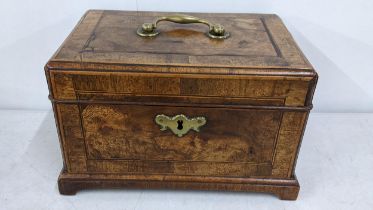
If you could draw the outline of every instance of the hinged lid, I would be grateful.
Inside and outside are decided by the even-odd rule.
[[[155,37],[140,37],[135,33],[144,22],[153,22],[157,17],[171,14],[169,13],[113,11],[98,11],[94,10],[87,12],[80,22],[64,43],[51,59],[47,66],[51,69],[109,70],[116,71],[171,72],[234,74],[256,74],[297,75],[312,76],[316,74],[311,66],[299,49],[280,19],[275,15],[247,14],[211,14],[195,13],[191,15],[225,26],[226,31],[230,33],[230,38],[218,40],[209,38],[206,34],[207,27],[202,24],[181,24],[166,22],[159,23],[157,28],[161,33]]]

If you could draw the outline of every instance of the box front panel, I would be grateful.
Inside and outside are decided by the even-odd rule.
[[[293,164],[303,129],[303,125],[308,112],[295,112],[275,110],[177,107],[154,106],[91,104],[72,105],[58,104],[57,106],[61,117],[60,126],[68,171],[72,173],[107,173],[130,174],[157,174],[209,176],[252,177],[265,177],[284,178],[291,177]],[[157,114],[164,114],[170,116],[181,114],[191,117],[204,116],[208,122],[197,132],[193,130],[181,137],[176,136],[171,130],[161,131],[160,126],[155,123],[154,119]]]
[[[275,76],[271,77],[247,76],[191,75],[125,73],[49,71],[52,97],[55,104],[67,171],[71,173],[81,173],[152,174],[211,176],[290,178],[293,174],[293,167],[308,111],[305,107],[311,78]],[[178,137],[169,130],[163,132],[153,119],[159,114],[163,114],[171,117],[180,114],[190,117],[206,116],[207,122],[198,133],[192,130],[183,137]]]

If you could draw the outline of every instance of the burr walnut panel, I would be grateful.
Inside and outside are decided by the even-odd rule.
[[[212,108],[195,108],[152,106],[118,105],[87,105],[82,112],[83,126],[89,159],[123,159],[146,160],[179,161],[237,162],[270,163],[273,155],[273,150],[281,119],[281,111],[276,111]],[[178,137],[169,131],[161,131],[159,126],[154,121],[156,114],[163,114],[170,116],[181,114],[191,117],[204,116],[208,122],[202,127],[200,132],[191,131],[182,137]]]
[[[123,17],[116,14],[105,13],[97,24],[97,28],[94,30],[95,34],[95,38],[90,40],[84,47],[86,55],[93,50],[94,52],[111,54],[122,53],[149,53],[158,55],[165,54],[180,54],[197,56],[216,55],[227,54],[227,49],[235,49],[235,51],[228,53],[233,56],[260,56],[277,57],[278,55],[272,43],[264,25],[261,19],[247,18],[232,18],[227,30],[231,28],[236,28],[234,35],[216,45],[217,40],[210,39],[205,36],[206,26],[202,25],[191,25],[163,24],[158,29],[164,31],[155,39],[145,39],[135,36],[133,32],[141,25],[141,21],[151,21],[153,17],[137,18],[135,14],[126,18],[127,22],[123,24]],[[215,18],[214,21],[219,22],[226,22],[226,18]],[[170,46],[168,47],[159,47],[160,43]],[[127,37],[125,40],[119,37]],[[111,30],[111,34],[106,32]],[[259,49],[262,50],[258,53]]]

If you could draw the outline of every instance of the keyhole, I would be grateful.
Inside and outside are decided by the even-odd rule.
[[[183,124],[182,126],[183,122],[182,120],[178,120],[177,123],[178,124],[177,128],[178,130],[182,130],[183,128]]]
[[[250,147],[249,150],[249,154],[251,155],[255,154],[253,147]]]

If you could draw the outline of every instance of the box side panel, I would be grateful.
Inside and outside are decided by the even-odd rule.
[[[82,173],[87,172],[86,159],[86,149],[81,125],[79,109],[78,105],[66,104],[55,104],[58,118],[58,129],[60,133],[60,140],[62,144],[64,156],[66,167],[67,172],[72,173]]]
[[[304,112],[293,112],[289,111],[283,113],[282,120],[276,144],[275,149],[275,153],[273,161],[273,165],[272,176],[274,177],[287,178],[291,178],[293,175],[293,166],[298,154],[298,149],[301,143],[304,128],[308,115],[308,111]]]

